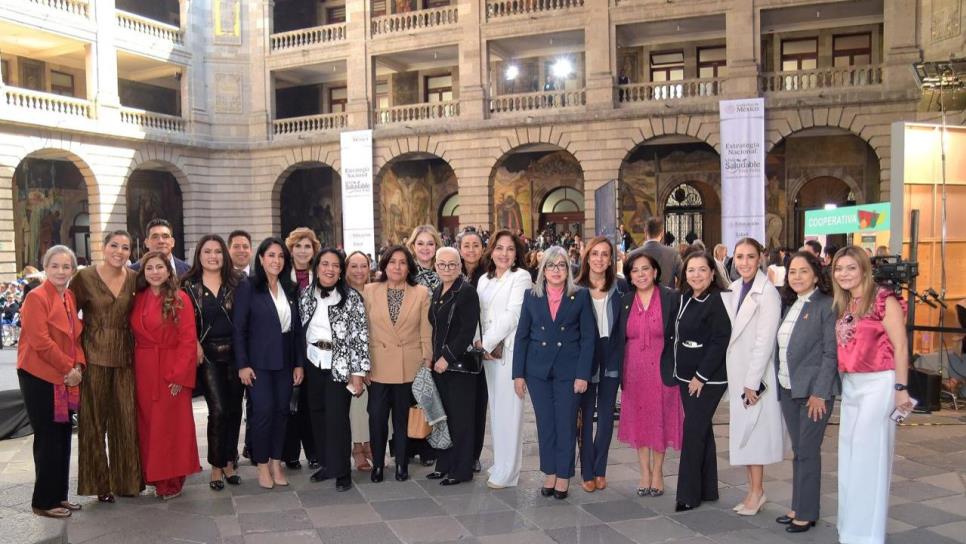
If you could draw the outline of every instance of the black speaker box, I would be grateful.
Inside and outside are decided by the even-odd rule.
[[[940,399],[941,383],[941,378],[939,374],[934,371],[914,368],[910,368],[909,375],[909,394],[919,402],[917,409],[926,409],[930,411],[938,411],[941,407]]]

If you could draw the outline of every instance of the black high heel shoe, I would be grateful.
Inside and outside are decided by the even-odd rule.
[[[384,467],[372,467],[370,474],[370,478],[373,483],[378,483],[383,482],[384,478]]]
[[[793,533],[799,533],[806,532],[812,527],[816,525],[816,521],[810,521],[802,525],[793,522],[789,524],[785,527],[786,532]]]
[[[233,474],[233,475],[225,477],[225,481],[230,485],[237,486],[241,484],[241,479],[239,475],[237,474]]]
[[[439,471],[434,471],[432,472],[426,476],[427,479],[432,480],[440,480],[444,478],[445,478],[445,474]]]
[[[554,495],[555,488],[551,487],[542,487],[540,492],[543,497],[549,497]]]
[[[395,469],[395,480],[400,482],[405,481],[409,479],[408,467],[402,467],[397,465]]]
[[[685,503],[677,502],[675,508],[675,512],[679,512],[688,511],[692,510],[696,508],[696,506],[689,505]]]
[[[553,494],[554,498],[558,500],[562,500],[567,498],[569,493],[569,490],[563,490],[563,491],[554,489]]]
[[[795,519],[794,517],[791,517],[787,515],[783,515],[778,517],[775,521],[780,524],[787,525],[791,524]]]
[[[223,480],[219,479],[220,480],[213,480],[209,482],[209,485],[210,489],[217,491],[221,491],[223,490],[225,485]]]

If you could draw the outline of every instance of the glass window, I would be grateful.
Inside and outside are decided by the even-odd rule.
[[[342,23],[346,22],[346,6],[339,6],[331,7],[326,9],[326,24],[333,24]]]
[[[347,87],[334,87],[329,89],[329,95],[330,113],[343,113],[346,111],[347,99]]]
[[[452,83],[452,78],[451,74],[444,74],[446,75],[430,76],[425,77],[425,102],[429,103],[440,102],[445,102],[453,100]]]
[[[388,80],[376,80],[376,109],[386,109],[390,107],[389,87]]]
[[[371,7],[371,16],[375,17],[387,15],[387,0],[372,0]]]
[[[653,52],[650,57],[651,61],[651,82],[679,81],[684,79],[684,58],[683,51]]]
[[[699,78],[710,78],[719,77],[719,69],[726,65],[726,47],[710,47],[708,48],[698,48],[698,66]]]
[[[833,58],[834,66],[839,67],[843,67],[857,65],[866,65],[871,63],[871,33],[865,33],[863,34],[855,34],[834,36],[833,41]]]
[[[788,71],[811,70],[817,68],[817,38],[805,38],[807,39],[784,40],[781,45],[782,49],[782,71]]]
[[[51,82],[51,92],[55,94],[66,96],[74,96],[74,76],[71,74],[52,70],[50,74]]]

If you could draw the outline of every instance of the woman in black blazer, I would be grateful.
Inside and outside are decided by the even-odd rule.
[[[706,252],[695,251],[684,257],[679,284],[681,288],[677,315],[667,335],[662,356],[662,377],[667,385],[677,382],[680,388],[685,417],[682,448],[680,457],[676,512],[694,509],[704,501],[718,501],[718,493],[716,449],[712,429],[712,417],[727,387],[725,358],[731,332],[731,321],[719,294],[724,288],[718,281],[713,257]]]
[[[429,317],[433,330],[432,336],[434,381],[447,416],[447,424],[453,443],[450,448],[439,452],[435,471],[428,475],[428,479],[441,479],[440,485],[448,486],[472,480],[475,457],[475,431],[478,375],[454,370],[452,366],[473,342],[480,318],[480,307],[478,295],[472,285],[462,277],[459,254],[455,248],[443,247],[436,252],[435,267],[442,284],[434,290]]]
[[[831,414],[835,395],[840,392],[835,325],[836,317],[828,281],[817,258],[811,252],[796,252],[788,264],[785,284],[782,289],[784,303],[783,318],[777,333],[777,347],[775,361],[779,387],[778,397],[793,447],[793,489],[791,511],[775,520],[779,523],[787,525],[786,531],[794,533],[807,531],[819,517],[821,468],[821,447],[827,422]]]
[[[302,362],[304,350],[297,349],[304,341],[299,313],[297,290],[289,279],[291,260],[284,244],[280,239],[272,237],[264,240],[258,248],[251,278],[242,282],[236,291],[233,311],[235,360],[242,383],[249,388],[249,398],[253,406],[249,432],[252,436],[251,459],[257,464],[259,485],[268,490],[276,485],[288,486],[280,462],[284,450],[285,427],[293,386],[301,383],[303,376]]]

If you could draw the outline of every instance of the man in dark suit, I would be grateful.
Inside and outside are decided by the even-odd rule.
[[[680,254],[675,250],[662,244],[661,241],[664,234],[664,223],[662,218],[658,216],[653,216],[646,221],[646,233],[647,239],[641,247],[645,253],[649,254],[658,262],[661,272],[660,285],[670,288],[675,288],[675,281],[681,272],[682,260]]]
[[[172,253],[175,246],[175,240],[172,225],[165,219],[157,218],[150,221],[145,227],[146,238],[145,239],[145,245],[148,251],[157,251],[163,254],[170,260],[171,264],[174,269],[176,276],[180,277],[186,273],[190,268],[187,263],[175,257]],[[129,267],[135,271],[139,271],[140,267],[140,262],[135,262]]]

